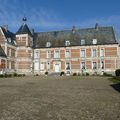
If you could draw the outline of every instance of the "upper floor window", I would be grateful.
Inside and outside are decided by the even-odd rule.
[[[92,57],[96,57],[97,55],[97,51],[98,50],[94,49],[92,51]]]
[[[93,44],[97,44],[97,39],[93,39],[92,43],[93,41]]]
[[[70,58],[70,52],[71,51],[67,50],[65,52],[65,58]]]
[[[51,56],[51,51],[47,51],[46,55],[48,55],[45,57],[50,58]]]
[[[60,51],[58,50],[54,52],[54,58],[60,58]]]
[[[47,42],[46,45],[46,47],[51,47],[51,42]]]
[[[100,51],[100,56],[103,57],[104,55],[104,48],[101,48]]]
[[[83,38],[81,41],[81,45],[85,45],[85,40]]]
[[[85,57],[85,50],[81,50],[80,55],[81,57]]]
[[[69,46],[70,45],[70,41],[66,40],[68,41],[65,41],[65,46]]]
[[[39,54],[37,50],[34,55],[34,58],[38,58],[39,56]]]

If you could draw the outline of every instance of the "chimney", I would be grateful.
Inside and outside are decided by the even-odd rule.
[[[31,30],[32,35],[34,35],[34,29]]]
[[[99,26],[97,22],[95,25],[95,30],[98,31],[99,30]]]

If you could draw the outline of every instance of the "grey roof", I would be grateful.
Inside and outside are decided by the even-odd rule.
[[[98,26],[94,28],[79,29],[75,29],[75,28],[71,30],[56,31],[48,32],[43,32],[35,33],[34,36],[34,48],[44,48],[46,47],[46,43],[49,42],[51,43],[51,47],[65,47],[65,41],[70,41],[70,46],[81,46],[81,40],[84,39],[85,41],[85,45],[93,45],[92,41],[93,39],[97,39],[97,45],[112,44],[116,44],[118,43],[116,39],[115,34],[113,27],[98,27]]]
[[[32,34],[30,30],[29,29],[28,25],[25,23],[24,22],[16,33],[17,34],[30,34],[28,35],[32,36]]]
[[[7,29],[5,29],[5,28],[1,26],[1,28],[6,38],[8,43],[15,46],[15,43],[16,39],[15,34],[11,32]]]
[[[7,57],[4,51],[0,45],[0,57]]]

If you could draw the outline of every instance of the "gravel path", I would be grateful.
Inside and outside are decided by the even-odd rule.
[[[106,77],[73,77],[45,76],[38,76],[34,77],[30,76],[29,77],[13,78],[8,78],[4,79],[0,78],[0,120],[120,120],[120,93],[117,91],[112,87],[111,86],[112,82],[108,81]]]

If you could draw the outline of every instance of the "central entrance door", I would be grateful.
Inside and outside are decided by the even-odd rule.
[[[54,65],[55,69],[54,67],[55,72],[60,72],[61,68],[61,64],[59,63],[55,63],[55,67]]]

